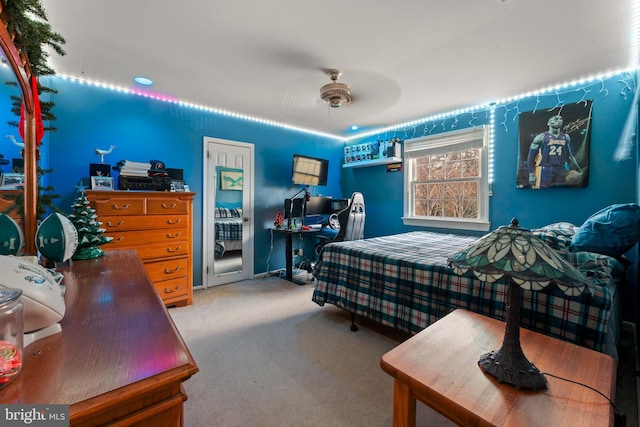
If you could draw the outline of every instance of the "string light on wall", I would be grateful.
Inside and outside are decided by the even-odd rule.
[[[548,111],[563,107],[567,102],[575,102],[572,96],[575,92],[584,91],[583,95],[578,102],[586,102],[587,95],[593,91],[587,87],[599,81],[600,87],[598,93],[603,97],[609,96],[609,92],[605,86],[605,80],[618,75],[622,76],[618,81],[623,85],[620,93],[625,99],[636,91],[637,85],[634,79],[634,75],[635,69],[624,69],[590,77],[578,79],[541,90],[527,93],[517,97],[511,97],[497,103],[500,107],[505,109],[503,120],[501,124],[507,133],[509,129],[507,123],[509,114],[515,110],[517,113],[513,116],[512,121],[515,121],[520,111],[516,108],[509,108],[510,104],[528,97],[535,97],[536,101],[533,112],[536,112],[543,98],[549,96],[555,97],[555,103],[553,107],[548,108]],[[567,95],[566,99],[562,98]]]
[[[495,113],[495,107],[493,104],[490,109],[489,116],[489,132],[488,155],[488,172],[489,196],[492,196],[492,185],[494,181],[494,135]]]
[[[633,0],[630,5],[631,27],[631,32],[630,36],[631,44],[629,52],[629,68],[636,68],[640,67],[640,0]]]
[[[305,128],[251,116],[193,103],[182,101],[177,98],[155,93],[126,88],[118,86],[67,75],[58,74],[56,77],[82,85],[97,87],[122,93],[130,94],[160,101],[174,104],[182,107],[189,108],[234,118],[257,123],[280,128],[333,139],[341,142],[345,139],[340,136]]]
[[[418,127],[422,126],[422,137],[430,134],[441,128],[443,132],[450,131],[457,127],[462,115],[470,114],[469,126],[473,127],[484,124],[474,122],[479,119],[478,112],[484,111],[489,124],[488,161],[488,174],[489,192],[490,196],[494,179],[494,152],[496,116],[498,108],[504,108],[501,124],[505,132],[509,132],[508,120],[515,122],[521,113],[520,108],[520,101],[531,97],[535,98],[535,111],[545,97],[555,97],[555,106],[548,110],[563,106],[568,100],[563,100],[563,95],[583,91],[582,96],[579,102],[586,102],[586,98],[594,91],[587,86],[600,82],[599,94],[606,97],[609,93],[605,86],[606,80],[617,75],[622,75],[619,83],[623,86],[620,94],[626,98],[630,94],[637,93],[637,86],[632,73],[635,69],[625,69],[579,79],[520,95],[511,97],[495,102],[433,115],[409,122],[352,136],[344,141],[374,135],[381,139],[388,139],[387,134],[391,132],[394,136],[399,132],[404,132],[406,140],[410,140],[409,133],[415,137]],[[513,117],[508,116],[513,113]]]
[[[621,70],[612,71],[590,77],[583,78],[510,97],[497,101],[431,115],[399,124],[355,134],[345,137],[287,124],[183,101],[176,98],[151,92],[140,91],[66,75],[56,76],[82,85],[88,85],[102,88],[118,92],[131,94],[174,104],[179,106],[285,129],[333,139],[345,143],[355,139],[360,139],[375,135],[381,138],[382,134],[396,136],[398,132],[403,132],[407,139],[413,139],[421,125],[423,136],[433,133],[438,126],[444,131],[452,130],[458,127],[461,116],[469,113],[471,118],[468,122],[470,126],[476,126],[482,123],[474,123],[480,119],[477,114],[484,111],[488,115],[490,110],[494,121],[497,108],[505,108],[504,117],[501,125],[508,131],[507,121],[510,113],[515,112],[511,121],[515,121],[520,112],[519,100],[534,96],[536,101],[534,111],[538,108],[542,97],[551,95],[556,97],[554,108],[561,107],[565,102],[561,96],[571,92],[582,91],[583,95],[580,101],[585,101],[592,91],[584,86],[600,81],[599,94],[608,95],[608,91],[605,87],[605,80],[615,75],[624,74],[620,81],[623,86],[621,93],[625,98],[635,92],[636,83],[633,78],[633,73],[638,70],[634,67]],[[515,107],[508,106],[515,102]],[[453,119],[448,126],[447,122]]]

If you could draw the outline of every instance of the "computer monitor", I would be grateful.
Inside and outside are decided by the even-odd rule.
[[[332,208],[332,197],[327,197],[318,196],[314,197],[310,197],[307,201],[305,207],[305,216],[320,215],[329,215],[333,213]]]
[[[332,199],[332,202],[331,207],[332,213],[336,213],[341,211],[349,206],[350,199]]]
[[[295,218],[299,218],[304,216],[304,204],[305,198],[295,198],[293,199],[285,199],[284,206],[284,219]]]

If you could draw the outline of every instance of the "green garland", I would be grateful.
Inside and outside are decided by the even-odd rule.
[[[17,34],[14,43],[19,50],[25,53],[34,76],[41,76],[54,75],[55,71],[48,65],[47,60],[49,56],[46,47],[51,47],[59,56],[64,56],[65,52],[62,47],[66,42],[62,36],[52,30],[51,26],[47,21],[46,13],[39,0],[2,0],[3,6],[3,12],[7,18],[9,32]],[[40,105],[43,122],[51,123],[56,118],[52,111],[55,104],[51,101],[41,101]],[[19,96],[11,96],[12,102],[12,112],[19,117],[22,100]],[[38,94],[57,94],[56,90],[45,86],[38,82]],[[18,121],[10,121],[9,125],[17,127]],[[54,131],[55,127],[49,125],[45,130]]]
[[[46,13],[39,0],[2,0],[3,10],[7,17],[9,32],[17,35],[14,41],[17,48],[25,53],[33,72],[37,76],[55,75],[54,70],[49,67],[47,63],[48,54],[44,47],[49,46],[59,55],[65,55],[62,45],[66,43],[65,39],[59,34],[53,31],[48,21]]]

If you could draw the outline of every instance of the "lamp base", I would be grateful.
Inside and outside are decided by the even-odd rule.
[[[519,389],[528,389],[536,391],[540,389],[547,389],[546,377],[528,360],[520,348],[514,349],[507,349],[503,348],[482,355],[477,363],[484,371],[493,376],[501,383],[507,383],[513,385]]]

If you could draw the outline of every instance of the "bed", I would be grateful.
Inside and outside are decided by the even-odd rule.
[[[242,212],[242,208],[215,207],[215,257],[222,257],[227,251],[242,250],[242,227],[243,223]]]
[[[447,258],[476,239],[475,237],[420,231],[354,241],[330,243],[324,247],[314,273],[317,278],[312,300],[321,306],[331,304],[351,313],[412,334],[416,333],[457,308],[462,308],[504,321],[506,285],[499,282],[487,283],[471,277],[457,275],[447,265]],[[611,256],[584,251],[569,252],[572,234],[578,228],[569,223],[557,223],[533,231],[556,249],[591,281],[591,293],[576,297],[566,297],[555,285],[538,292],[523,291],[521,326],[567,341],[606,353],[617,359],[617,345],[621,323],[618,283],[624,278],[624,264]]]

